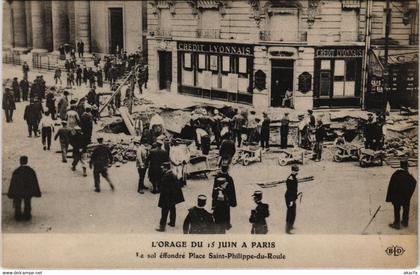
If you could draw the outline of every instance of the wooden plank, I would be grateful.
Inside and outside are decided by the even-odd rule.
[[[135,130],[134,123],[134,121],[129,113],[128,108],[126,107],[121,107],[120,106],[119,111],[124,122],[128,130],[131,135],[136,136],[137,134]]]

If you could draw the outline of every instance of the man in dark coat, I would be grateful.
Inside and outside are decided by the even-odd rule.
[[[408,173],[408,160],[401,160],[400,164],[401,168],[394,172],[390,180],[386,197],[386,202],[392,202],[394,209],[394,222],[388,225],[392,228],[396,229],[400,229],[400,213],[402,207],[403,209],[403,215],[401,225],[408,228],[410,201],[416,187],[416,181],[414,177]]]
[[[35,80],[33,82],[31,86],[30,92],[29,96],[31,100],[32,99],[36,97],[40,97],[40,80],[38,75]]]
[[[63,127],[58,130],[54,138],[55,141],[59,136],[61,150],[62,156],[62,162],[65,163],[67,162],[67,152],[70,141],[71,130],[68,126],[67,128],[67,121],[62,121],[62,125]]]
[[[24,220],[30,220],[32,216],[31,215],[31,197],[41,197],[41,193],[36,174],[32,168],[27,165],[28,161],[28,156],[20,156],[20,167],[13,172],[9,189],[7,196],[11,199],[13,199],[13,203],[15,210],[15,218],[17,221]],[[23,216],[21,209],[22,199],[24,202],[24,207]]]
[[[46,106],[48,110],[47,109],[48,114],[51,114],[51,117],[54,121],[56,118],[57,109],[55,103],[56,100],[54,95],[54,91],[51,91],[47,94],[46,99]]]
[[[80,58],[84,56],[84,42],[82,41],[78,42],[77,45],[78,57]]]
[[[29,88],[29,83],[27,79],[25,78],[23,78],[20,82],[19,84],[22,95],[22,99],[23,101],[27,101],[28,100]]]
[[[364,144],[366,149],[371,149],[375,150],[375,140],[376,130],[376,126],[373,120],[373,115],[372,113],[368,113],[368,119],[365,125],[364,130],[364,140],[365,140]]]
[[[281,139],[281,143],[280,147],[283,149],[287,149],[288,139],[289,128],[289,124],[290,120],[289,119],[287,111],[282,118],[281,120],[280,133]]]
[[[159,184],[160,195],[158,205],[161,209],[161,217],[160,221],[159,226],[155,231],[161,232],[165,231],[168,214],[170,220],[168,225],[174,228],[176,220],[176,205],[184,201],[184,198],[181,187],[179,184],[179,180],[170,168],[170,162],[166,162],[162,164],[163,174],[162,178]]]
[[[13,113],[16,108],[13,94],[12,93],[10,88],[5,88],[5,91],[3,95],[2,107],[5,112],[6,122],[8,123],[13,121]]]
[[[157,143],[151,150],[149,156],[149,168],[148,175],[149,179],[152,184],[153,188],[151,192],[154,194],[158,193],[158,186],[163,174],[162,167],[161,169],[162,164],[169,161],[169,153],[166,151],[162,149],[163,143],[162,137],[158,137]]]
[[[34,101],[31,101],[30,104],[25,107],[24,116],[24,120],[26,120],[28,127],[28,137],[32,137],[32,132],[34,132],[35,137],[38,137],[38,124],[42,117],[42,113],[40,112],[38,107],[36,106]]]
[[[95,105],[96,101],[96,94],[95,87],[94,87],[92,88],[91,88],[87,95],[87,103],[90,105]]]
[[[230,133],[226,133],[224,137],[226,138],[222,141],[219,152],[220,158],[220,162],[219,166],[220,166],[224,163],[226,163],[228,165],[231,163],[232,159],[236,152],[236,149],[234,141],[231,139],[231,135]]]
[[[26,61],[25,61],[23,65],[22,64],[23,77],[27,79],[28,77],[28,73],[30,70],[29,66]]]
[[[206,204],[207,197],[204,195],[199,195],[197,201],[197,205],[189,209],[183,225],[183,230],[184,234],[214,234],[214,219],[212,215],[206,210],[204,208]]]
[[[95,187],[95,192],[100,192],[100,174],[106,179],[109,184],[112,191],[114,191],[114,186],[111,181],[108,174],[108,167],[113,161],[113,157],[111,152],[109,148],[103,142],[103,138],[99,137],[97,140],[100,145],[96,146],[92,153],[90,163],[89,165],[92,170],[93,165],[93,171]]]
[[[234,182],[232,178],[228,173],[228,166],[224,165],[223,164],[221,172],[217,174],[215,178],[214,183],[212,194],[212,209],[214,210],[213,214],[216,226],[216,234],[223,234],[232,227],[230,220],[230,208],[238,206],[237,205],[235,187]]]
[[[81,116],[80,119],[80,127],[81,127],[84,139],[84,147],[85,149],[89,143],[90,145],[91,141],[93,125],[93,119],[91,113],[91,108],[86,106],[85,111]]]
[[[299,169],[300,168],[296,165],[292,165],[293,166],[291,168],[292,172],[289,176],[286,181],[286,185],[287,189],[285,195],[285,200],[287,208],[286,223],[286,233],[289,234],[294,234],[290,231],[294,229],[293,225],[296,217],[296,201],[298,197],[298,183],[297,176]]]
[[[76,84],[77,86],[81,86],[82,82],[82,77],[83,71],[81,67],[80,69],[80,65],[77,65],[76,72],[75,70],[76,74]]]
[[[261,127],[261,147],[264,148],[269,148],[270,130],[270,118],[269,118],[267,113],[263,112],[263,119]]]
[[[14,98],[15,100],[15,102],[20,102],[21,94],[19,85],[18,80],[16,77],[14,78],[13,79],[12,86]]]
[[[257,205],[255,209],[251,211],[251,215],[249,219],[249,221],[252,225],[251,234],[266,234],[268,233],[268,229],[266,221],[266,219],[269,215],[269,205],[264,203],[262,203],[262,192],[260,191],[255,191],[253,195],[252,195],[255,203]]]
[[[324,126],[321,119],[319,119],[315,129],[315,144],[314,149],[313,160],[318,161],[320,161],[322,156],[323,144],[324,139],[326,135]]]
[[[73,148],[73,160],[71,169],[74,171],[76,170],[76,167],[79,162],[82,164],[83,176],[86,177],[87,175],[86,170],[86,164],[83,158],[83,155],[86,151],[85,143],[85,139],[81,129],[80,127],[76,126],[76,128],[75,126],[71,132],[71,133],[69,141]]]

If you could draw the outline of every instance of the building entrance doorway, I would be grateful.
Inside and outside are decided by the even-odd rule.
[[[172,78],[172,53],[170,52],[163,51],[159,51],[159,88],[160,90],[165,89],[169,91],[171,86]]]
[[[110,8],[109,11],[109,23],[110,29],[109,38],[110,36],[109,43],[109,52],[113,54],[119,53],[124,47],[123,24],[123,9],[121,8]]]
[[[294,72],[293,65],[294,60],[272,60],[271,83],[271,107],[280,107],[283,99],[287,90],[293,91],[293,76]]]

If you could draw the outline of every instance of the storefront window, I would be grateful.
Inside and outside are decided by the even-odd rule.
[[[198,57],[198,68],[201,70],[205,70],[206,68],[206,61],[205,63],[206,59],[205,61],[206,57],[205,59],[206,56],[203,54],[199,54]]]
[[[230,70],[230,57],[228,56],[223,56],[222,59],[222,71],[225,72],[229,72]]]
[[[189,53],[185,53],[184,56],[184,63],[183,65],[184,69],[189,69],[193,68],[191,66],[191,54]]]

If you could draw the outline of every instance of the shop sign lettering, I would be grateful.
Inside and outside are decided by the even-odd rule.
[[[319,48],[315,50],[315,58],[358,58],[363,57],[363,49],[359,48]]]
[[[253,56],[253,47],[248,45],[224,44],[197,43],[183,42],[178,42],[177,49],[181,51],[193,52],[197,52],[215,54],[227,54],[247,56]]]

